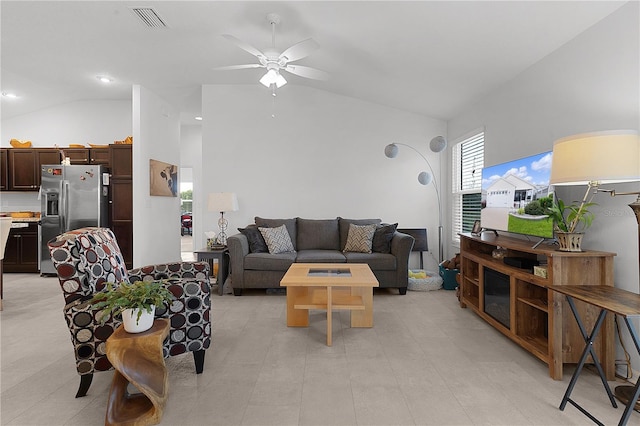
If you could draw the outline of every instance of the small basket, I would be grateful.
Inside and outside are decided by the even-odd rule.
[[[441,277],[437,274],[433,272],[429,271],[423,271],[427,274],[427,278],[417,278],[409,277],[407,289],[413,291],[429,291],[438,290],[442,287],[443,281]],[[422,270],[411,270],[412,273],[422,272]]]
[[[455,290],[458,285],[456,280],[456,276],[459,272],[459,269],[449,269],[445,268],[441,263],[439,266],[439,273],[443,280],[443,288],[446,290]]]

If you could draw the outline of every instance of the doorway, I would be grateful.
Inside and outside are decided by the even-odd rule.
[[[180,167],[179,180],[181,207],[180,215],[181,237],[181,257],[183,261],[194,261],[193,232],[193,169],[189,167]]]

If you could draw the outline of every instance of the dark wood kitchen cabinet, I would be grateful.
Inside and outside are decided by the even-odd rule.
[[[108,168],[110,167],[110,148],[91,148],[89,151],[89,164],[96,165],[101,165]]]
[[[87,148],[68,148],[63,150],[66,157],[70,158],[70,163],[73,165],[83,165],[90,164],[90,150]]]
[[[3,270],[5,273],[16,272],[33,272],[37,273],[39,271],[38,256],[39,247],[38,246],[38,226],[37,222],[24,222],[25,227],[13,227],[10,231],[5,250],[5,254],[3,262]]]
[[[60,164],[61,159],[60,150],[52,148],[24,149],[18,148],[8,149],[8,169],[9,173],[8,180],[8,191],[38,191],[41,179],[41,166],[44,164]]]
[[[132,185],[133,181],[132,162],[132,145],[122,144],[112,144],[110,148],[111,182],[110,183],[111,191],[110,210],[111,228],[115,235],[122,253],[125,263],[129,269],[133,267],[133,196]]]
[[[8,190],[8,149],[2,148],[0,151],[0,191],[4,191]]]

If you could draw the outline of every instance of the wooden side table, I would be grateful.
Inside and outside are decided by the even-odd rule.
[[[216,282],[218,286],[218,294],[223,295],[223,287],[229,272],[229,252],[227,247],[219,249],[211,249],[205,248],[195,251],[197,261],[209,261],[211,273],[213,273],[213,260],[217,258],[219,267],[216,278]]]
[[[105,425],[128,425],[137,426],[158,424],[161,420],[168,396],[168,376],[163,355],[163,342],[169,332],[169,319],[157,319],[150,330],[140,333],[134,334],[126,332],[121,324],[106,341],[106,354],[115,371],[109,395]],[[127,388],[129,382],[142,393],[129,394]]]

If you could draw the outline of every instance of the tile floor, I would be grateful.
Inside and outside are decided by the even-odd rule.
[[[286,328],[285,296],[266,295],[264,291],[247,292],[242,296],[212,296],[213,345],[206,354],[204,374],[195,376],[191,355],[168,358],[170,394],[161,425],[585,425],[591,422],[569,404],[564,412],[557,410],[572,371],[568,367],[563,382],[550,379],[545,365],[501,335],[468,310],[459,308],[453,291],[410,292],[404,297],[389,290],[377,290],[374,299],[374,329],[349,329],[348,313],[335,313],[332,348],[325,345],[325,314],[312,310],[310,328]],[[5,274],[4,309],[0,314],[1,425],[103,425],[112,371],[97,374],[86,398],[74,399],[79,381],[67,329],[61,312],[63,301],[56,278],[44,278],[31,274]],[[582,375],[573,395],[606,424],[617,424],[623,408],[611,408],[597,376],[589,372]],[[633,412],[629,425],[640,425],[640,413]]]

